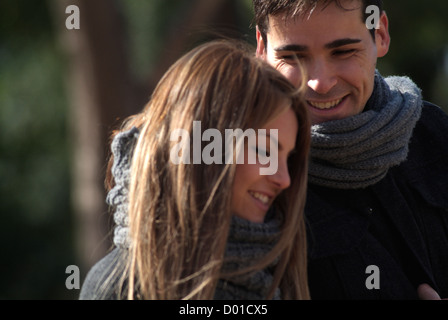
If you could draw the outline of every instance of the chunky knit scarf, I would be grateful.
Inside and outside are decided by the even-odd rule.
[[[311,156],[309,168],[309,179],[310,183],[333,188],[348,189],[364,188],[374,184],[382,179],[390,168],[397,165],[406,160],[408,152],[408,145],[415,125],[421,115],[422,101],[420,89],[407,77],[392,77],[384,78],[376,71],[374,91],[363,112],[357,115],[343,119],[321,123],[312,126],[312,133]]]
[[[223,273],[230,273],[247,267],[269,252],[274,247],[280,228],[281,222],[279,217],[271,209],[265,223],[259,224],[250,222],[233,216],[230,229],[223,268]],[[116,225],[114,233],[114,243],[116,247],[128,249],[130,244],[129,236],[128,193],[132,150],[140,133],[136,127],[115,136],[111,148],[114,158],[112,169],[112,174],[115,180],[115,185],[108,194],[106,200],[107,204],[114,209],[114,220]],[[234,276],[229,279],[219,281],[217,286],[215,299],[265,299],[272,282],[274,265],[263,270],[244,276]],[[280,299],[280,293],[277,288],[273,299]]]
[[[122,248],[129,248],[129,233],[128,198],[131,158],[133,149],[138,137],[139,133],[138,129],[134,127],[127,131],[117,134],[112,141],[111,148],[114,160],[111,170],[115,183],[114,187],[109,192],[106,198],[106,202],[110,207],[114,209],[114,221],[116,225],[114,232],[114,239],[113,239],[115,246]]]
[[[276,243],[277,237],[280,231],[281,220],[275,216],[262,223],[253,223],[237,217],[233,217],[228,239],[224,264],[222,270],[224,274],[244,269],[256,262],[270,251],[271,251]],[[260,300],[265,299],[271,286],[273,279],[273,273],[276,261],[265,269],[249,274],[230,277],[229,279],[223,280],[219,280],[215,294],[215,300]],[[273,300],[280,300],[280,291],[278,288],[274,294]]]

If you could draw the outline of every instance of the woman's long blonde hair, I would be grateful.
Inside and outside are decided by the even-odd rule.
[[[275,288],[280,287],[283,299],[308,299],[305,226],[303,214],[306,194],[308,154],[310,139],[310,125],[300,89],[296,89],[278,72],[264,62],[254,57],[253,53],[243,45],[227,41],[213,41],[197,47],[178,60],[166,73],[159,83],[150,100],[141,113],[128,119],[122,129],[138,126],[140,133],[133,155],[129,192],[129,210],[131,245],[129,252],[127,278],[129,282],[128,298],[163,299],[213,299],[223,260],[231,218],[231,194],[236,164],[173,164],[170,160],[170,150],[173,144],[169,139],[172,130],[181,128],[188,131],[192,137],[193,121],[201,121],[203,131],[209,128],[217,128],[222,134],[227,129],[260,128],[282,111],[283,101],[289,101],[297,116],[299,127],[295,153],[288,159],[291,184],[276,200],[274,204],[283,215],[283,225],[276,245],[270,254],[240,273],[261,269],[278,259],[270,295],[265,298],[271,298]]]

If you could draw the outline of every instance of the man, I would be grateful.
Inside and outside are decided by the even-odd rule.
[[[309,113],[313,123],[308,196],[306,211],[308,225],[309,255],[308,269],[311,299],[425,299],[448,296],[448,147],[445,140],[448,135],[448,117],[441,109],[423,100],[419,89],[408,77],[383,77],[376,69],[377,59],[386,55],[390,46],[389,23],[380,0],[253,0],[257,30],[257,54],[283,73],[293,83],[298,85],[302,82],[301,67],[305,68]]]

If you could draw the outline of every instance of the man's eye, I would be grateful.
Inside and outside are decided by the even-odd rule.
[[[303,56],[299,54],[291,54],[287,55],[284,55],[280,58],[286,62],[290,63],[298,61],[303,58]]]
[[[344,56],[352,54],[356,52],[356,49],[348,49],[346,50],[340,50],[334,51],[334,55],[339,56]]]

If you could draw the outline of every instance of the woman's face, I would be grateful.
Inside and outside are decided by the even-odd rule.
[[[280,114],[266,124],[262,129],[266,129],[267,136],[274,128],[278,133],[276,142],[275,133],[264,139],[257,139],[255,145],[251,145],[249,141],[245,146],[244,159],[244,164],[237,164],[232,193],[232,213],[239,217],[257,223],[262,223],[268,210],[281,191],[289,187],[290,183],[290,178],[288,170],[287,161],[288,157],[295,147],[298,128],[298,122],[295,113],[289,106]],[[263,164],[258,160],[263,159],[265,149],[271,159],[274,157],[278,165],[275,174],[263,175],[260,174],[260,168],[266,168],[270,164]],[[252,164],[247,161],[251,153],[256,153],[256,163]],[[275,144],[278,147],[276,152]]]

